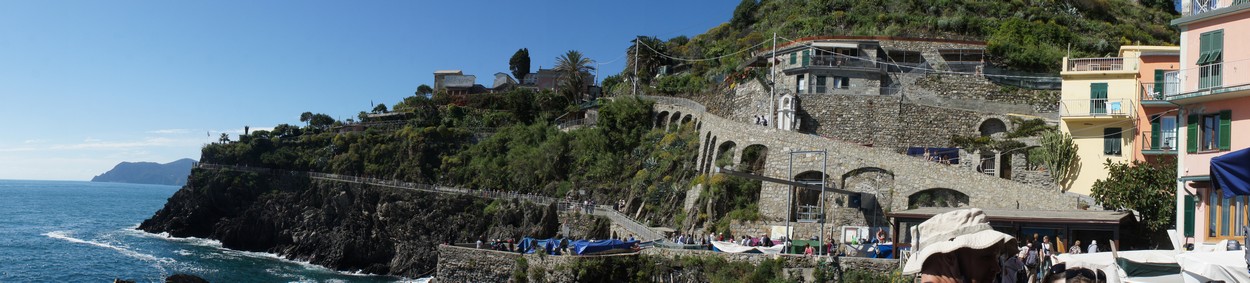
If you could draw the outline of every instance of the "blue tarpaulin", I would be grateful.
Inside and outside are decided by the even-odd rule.
[[[570,245],[574,253],[580,255],[597,254],[615,251],[629,251],[634,245],[638,244],[638,241],[633,241],[627,242],[614,239],[609,240],[599,240],[595,241],[581,240],[573,241]]]
[[[940,148],[918,147],[909,147],[906,153],[907,155],[917,157],[925,157],[927,152],[930,161],[941,162],[946,162],[950,164],[958,164],[960,159],[959,154],[959,148]]]
[[[1229,198],[1239,195],[1250,195],[1250,149],[1243,149],[1212,158],[1210,164],[1210,176],[1213,183],[1217,189],[1222,189],[1224,198]]]

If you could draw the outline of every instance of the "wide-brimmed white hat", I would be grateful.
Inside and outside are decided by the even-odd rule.
[[[917,226],[912,232],[913,239],[917,239],[918,243],[911,248],[916,252],[909,258],[903,270],[903,274],[914,274],[920,271],[926,259],[935,254],[949,253],[962,248],[967,248],[980,250],[991,248],[1000,249],[1009,243],[1015,241],[1015,237],[993,230],[989,224],[982,209],[972,208],[952,211],[936,215]],[[998,250],[994,252],[1002,252]]]

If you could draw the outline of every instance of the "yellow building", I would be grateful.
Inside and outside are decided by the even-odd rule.
[[[1078,158],[1075,166],[1061,184],[1065,191],[1089,195],[1094,181],[1106,178],[1108,174],[1104,166],[1107,160],[1114,162],[1125,162],[1142,158],[1142,152],[1150,150],[1140,146],[1154,146],[1138,137],[1145,132],[1151,133],[1152,129],[1141,129],[1139,125],[1151,125],[1150,119],[1160,119],[1158,115],[1143,115],[1142,113],[1155,113],[1158,99],[1152,98],[1153,82],[1158,75],[1169,70],[1174,70],[1178,61],[1179,47],[1147,46],[1122,46],[1118,57],[1100,58],[1064,58],[1061,75],[1063,80],[1060,104],[1060,131],[1071,135],[1077,148]],[[1143,108],[1143,96],[1147,103]]]

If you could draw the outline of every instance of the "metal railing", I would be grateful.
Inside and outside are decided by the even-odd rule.
[[[1136,66],[1129,61],[1122,57],[1111,57],[1109,58],[1078,58],[1066,59],[1067,64],[1066,65],[1064,71],[1120,71],[1135,70]]]
[[[813,55],[808,65],[799,67],[836,67],[859,68],[878,68],[877,63],[868,58],[854,57],[843,55]]]
[[[798,93],[796,94],[827,94],[850,95],[893,95],[903,90],[899,87],[860,86],[836,87],[828,86],[824,87],[816,86]]]
[[[1096,99],[1082,99],[1060,100],[1060,115],[1064,117],[1095,116],[1121,116],[1134,117],[1136,111],[1132,99],[1127,99],[1117,98],[1111,99],[1100,98]]]
[[[659,103],[672,105],[684,107],[693,110],[700,112],[706,112],[706,107],[699,103],[688,99],[675,97],[662,96],[642,95],[638,95],[639,99],[651,100]]]
[[[1142,146],[1141,150],[1156,151],[1177,151],[1178,139],[1176,132],[1165,132],[1143,131],[1139,142]],[[1154,142],[1154,135],[1160,135],[1158,144]]]
[[[1186,98],[1224,93],[1225,92],[1250,86],[1250,59],[1241,59],[1236,61],[1227,61],[1204,65],[1178,71],[1175,78],[1168,78],[1168,82],[1179,82],[1176,93],[1165,93],[1165,99],[1170,99]]]
[[[1174,96],[1179,88],[1179,82],[1175,81],[1165,81],[1161,82],[1147,82],[1141,83],[1140,94],[1140,101],[1144,103],[1152,101],[1166,101],[1166,97],[1170,96]]]

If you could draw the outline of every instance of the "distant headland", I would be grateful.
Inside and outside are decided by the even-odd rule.
[[[92,178],[91,182],[110,182],[165,185],[171,185],[180,186],[185,184],[191,169],[196,160],[184,158],[175,161],[163,164],[152,162],[121,162],[110,170],[102,174]]]

